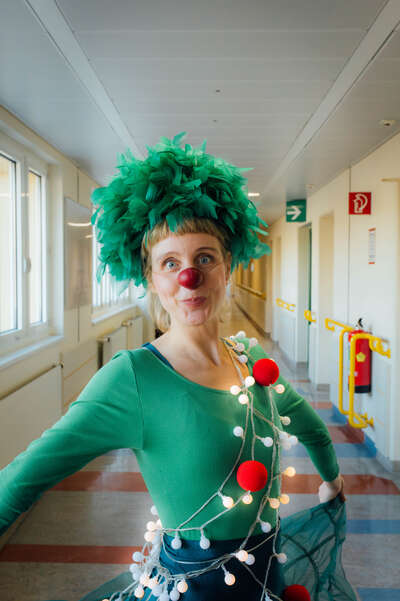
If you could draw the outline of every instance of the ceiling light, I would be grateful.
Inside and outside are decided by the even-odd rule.
[[[248,197],[256,197],[260,196],[260,193],[253,193],[249,192],[248,195]]]
[[[379,124],[385,126],[385,127],[389,127],[393,126],[396,122],[396,120],[384,119],[380,121],[379,120]]]

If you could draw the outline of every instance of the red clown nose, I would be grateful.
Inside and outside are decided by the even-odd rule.
[[[311,601],[310,595],[307,589],[303,586],[294,584],[285,588],[283,592],[283,601]]]
[[[185,287],[190,289],[194,289],[200,286],[203,281],[203,273],[199,270],[195,268],[188,268],[181,271],[178,276],[178,280],[179,284]]]
[[[268,479],[268,472],[264,465],[258,461],[254,460],[249,460],[242,463],[237,470],[237,479],[238,483],[244,490],[254,492],[260,490],[265,487]]]
[[[264,386],[268,386],[276,382],[279,376],[279,368],[275,361],[271,359],[267,358],[263,358],[256,361],[253,367],[253,372],[252,374],[257,383]]]

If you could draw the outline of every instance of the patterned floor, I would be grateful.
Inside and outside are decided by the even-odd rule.
[[[130,450],[122,449],[98,458],[44,494],[0,553],[0,601],[40,601],[55,600],[76,601],[93,589],[127,569],[133,551],[141,548],[144,529],[152,502],[139,472],[135,457]],[[221,335],[228,336],[243,328],[248,336],[255,336],[262,345],[278,362],[282,374],[302,395],[306,397],[328,425],[336,450],[344,479],[347,499],[348,533],[344,548],[344,564],[348,578],[357,591],[360,601],[400,601],[400,478],[386,471],[374,457],[374,448],[357,438],[333,409],[327,394],[314,391],[302,370],[292,371],[271,341],[263,338],[236,307],[221,330]],[[287,465],[294,465],[298,474],[291,484],[291,504],[282,508],[281,516],[318,504],[317,492],[320,480],[303,447],[299,445],[284,454]]]

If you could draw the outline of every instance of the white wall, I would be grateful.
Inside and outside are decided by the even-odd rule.
[[[337,403],[338,357],[338,332],[334,334],[326,331],[324,322],[325,316],[353,326],[359,317],[363,317],[365,328],[375,335],[389,341],[392,357],[388,359],[374,353],[373,362],[372,393],[356,396],[356,410],[374,417],[375,428],[367,427],[366,432],[376,444],[379,452],[392,461],[400,461],[400,410],[397,391],[400,383],[400,184],[385,182],[381,179],[400,177],[400,135],[397,135],[349,170],[342,173],[331,182],[308,198],[307,219],[312,225],[312,310],[316,312],[317,324],[310,332],[313,347],[310,351],[310,376],[314,384],[330,384],[332,402]],[[296,302],[298,281],[296,270],[300,260],[297,241],[301,224],[286,223],[283,217],[270,227],[270,237],[274,245],[279,238],[282,242],[281,257],[281,297],[287,302]],[[348,191],[372,191],[372,214],[368,216],[348,216]],[[274,336],[287,353],[282,335],[282,325],[287,321],[286,312],[274,306]],[[376,265],[368,265],[368,231],[369,227],[376,227]],[[304,317],[297,311],[294,327],[296,331]],[[344,374],[345,405],[347,401],[347,368]],[[298,360],[299,350],[295,348],[291,357],[294,361]]]

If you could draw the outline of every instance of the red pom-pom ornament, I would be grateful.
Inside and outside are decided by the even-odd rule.
[[[283,601],[311,601],[310,595],[308,591],[304,586],[295,584],[289,586],[284,589],[283,594]]]
[[[252,374],[257,383],[264,386],[268,386],[276,382],[279,376],[279,368],[275,361],[271,359],[267,358],[263,358],[256,361],[254,365]]]
[[[178,280],[179,284],[185,287],[190,289],[194,289],[200,286],[203,281],[203,273],[199,270],[195,268],[188,268],[181,271],[178,276]]]
[[[237,480],[240,487],[247,491],[255,492],[265,487],[268,479],[268,473],[266,468],[261,462],[254,460],[249,460],[242,463],[237,470]]]

